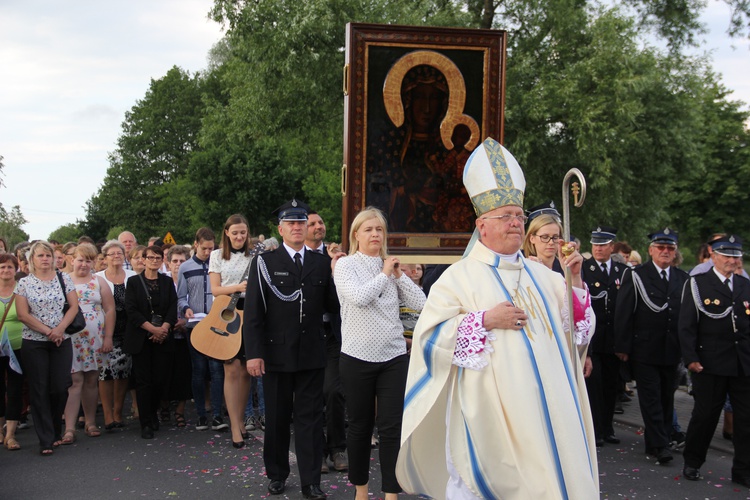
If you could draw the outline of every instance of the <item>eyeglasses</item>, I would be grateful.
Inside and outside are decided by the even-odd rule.
[[[651,246],[659,251],[675,251],[676,247],[672,245],[656,244],[651,245]]]
[[[525,224],[529,217],[522,215],[504,214],[506,215],[493,216],[489,216],[481,217],[482,220],[495,219],[500,220],[505,223],[510,223],[515,220],[516,220],[522,224]]]
[[[159,261],[163,259],[164,258],[162,256],[154,255],[151,256],[146,256],[145,259],[152,261]]]
[[[561,239],[561,237],[556,235],[555,236],[547,235],[542,235],[536,234],[535,236],[539,238],[543,243],[548,243],[551,239],[553,243],[558,243]]]
[[[125,255],[121,252],[111,252],[104,255],[107,257],[122,257]]]

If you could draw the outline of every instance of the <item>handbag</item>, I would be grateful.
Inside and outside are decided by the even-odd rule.
[[[71,335],[75,334],[83,330],[86,326],[86,322],[80,307],[79,307],[76,315],[74,319],[71,323],[65,330],[65,334]],[[65,299],[65,304],[63,307],[63,316],[66,314],[70,307],[70,304],[68,302],[62,275],[60,272],[57,272],[57,277],[60,283]]]

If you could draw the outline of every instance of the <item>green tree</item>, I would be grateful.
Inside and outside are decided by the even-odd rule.
[[[0,201],[0,236],[6,240],[9,249],[21,242],[29,240],[29,235],[21,227],[29,222],[23,215],[18,204],[14,206],[7,212]]]
[[[682,230],[681,243],[693,251],[713,233],[718,232],[738,233],[750,238],[745,232],[750,225],[750,213],[747,209],[750,199],[746,181],[750,176],[750,132],[744,124],[750,117],[750,113],[741,110],[742,102],[729,100],[729,91],[709,72],[705,77],[707,83],[693,102],[696,109],[697,118],[692,124],[696,134],[703,139],[696,145],[699,167],[676,177],[668,210],[676,215],[675,220]]]
[[[126,114],[122,132],[117,142],[117,148],[109,156],[109,167],[102,187],[87,204],[87,223],[85,227],[95,238],[103,237],[108,228],[118,225],[125,227],[141,239],[153,233],[165,234],[167,230],[177,231],[176,237],[182,239],[196,228],[183,226],[189,219],[182,212],[189,212],[196,203],[190,192],[176,190],[173,185],[187,172],[191,156],[198,149],[197,136],[200,129],[203,110],[200,75],[193,76],[177,67],[173,67],[160,80],[153,80],[145,96]]]
[[[70,241],[77,241],[79,237],[85,234],[78,223],[70,223],[61,226],[56,229],[50,234],[48,239],[57,241],[63,244]]]

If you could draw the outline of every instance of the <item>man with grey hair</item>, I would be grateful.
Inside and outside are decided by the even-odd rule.
[[[132,266],[129,261],[128,257],[132,249],[137,246],[137,241],[133,233],[128,231],[122,231],[118,236],[118,240],[125,248],[125,260],[123,266],[124,270],[125,269],[133,270]]]
[[[475,234],[480,238],[460,261],[448,268],[432,288],[414,333],[405,398],[401,444],[396,470],[399,483],[406,492],[451,499],[501,498],[507,499],[552,498],[599,499],[598,472],[593,427],[580,359],[593,331],[594,318],[589,294],[581,278],[582,256],[575,250],[561,262],[572,273],[572,321],[565,279],[542,264],[525,259],[520,251],[524,236],[523,196],[525,187],[524,174],[514,157],[494,139],[487,139],[471,154],[463,173],[464,184],[477,214]],[[571,339],[577,347],[571,352]]]

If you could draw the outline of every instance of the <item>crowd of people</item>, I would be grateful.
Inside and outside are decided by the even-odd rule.
[[[474,151],[465,168],[464,183],[476,211],[476,236],[462,260],[448,267],[403,263],[388,252],[388,220],[378,208],[363,208],[350,226],[348,251],[327,241],[324,219],[300,200],[291,200],[274,211],[280,239],[251,236],[248,221],[240,213],[229,216],[218,239],[209,227],[199,228],[191,245],[168,245],[157,239],[141,246],[130,231],[98,245],[86,237],[67,243],[36,241],[10,250],[0,238],[0,370],[0,440],[9,451],[21,449],[16,436],[29,407],[42,455],[53,455],[57,447],[75,442],[80,430],[91,439],[124,427],[128,412],[139,422],[141,438],[152,439],[164,423],[230,432],[233,447],[244,448],[250,431],[265,432],[263,455],[271,496],[284,493],[291,470],[288,453],[293,429],[301,491],[307,499],[326,499],[319,480],[332,469],[347,472],[359,500],[369,499],[370,453],[378,444],[384,497],[393,500],[403,490],[436,498],[599,498],[596,447],[619,443],[612,417],[635,385],[645,429],[643,451],[661,465],[670,463],[674,450],[684,446],[683,478],[697,480],[721,412],[729,408],[724,434],[736,445],[731,480],[750,487],[750,282],[742,267],[742,241],[733,234],[716,234],[701,248],[700,263],[690,274],[682,271],[677,232],[667,226],[648,235],[647,263],[625,242],[617,241],[617,228],[601,225],[590,232],[591,253],[580,254],[581,240],[564,242],[560,215],[551,202],[523,211],[524,172],[506,149],[489,138]],[[691,383],[696,406],[684,433],[674,411],[674,392],[685,374]],[[197,421],[186,420],[186,405],[193,400]],[[103,429],[96,422],[97,404],[102,404]]]

